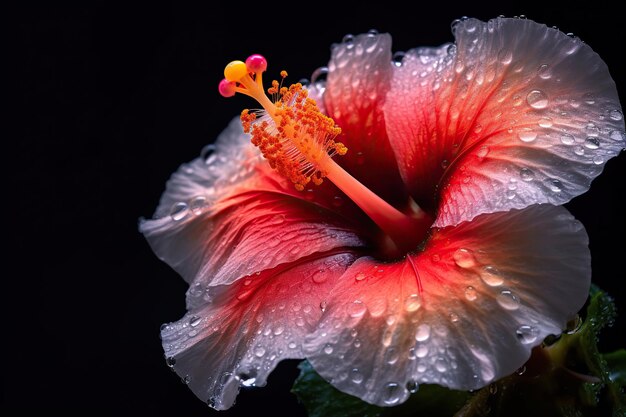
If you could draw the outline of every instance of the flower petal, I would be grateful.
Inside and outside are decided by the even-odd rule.
[[[334,212],[356,210],[345,204],[339,208],[329,193],[330,187],[313,194],[310,201],[296,197],[303,195],[279,178],[258,155],[242,131],[239,122],[233,122],[217,141],[216,150],[209,158],[209,164],[202,157],[182,166],[171,178],[153,220],[143,220],[140,227],[155,253],[191,283],[188,295],[188,306],[196,306],[203,303],[205,289],[211,286],[228,284],[244,276],[307,256],[315,252],[323,252],[342,247],[359,246],[363,244],[350,227],[350,221],[323,207],[332,206]]]
[[[233,404],[241,386],[264,386],[269,374],[282,359],[303,358],[301,344],[305,335],[315,329],[321,313],[320,304],[327,296],[329,290],[355,257],[345,252],[305,258],[294,264],[282,265],[228,286],[212,287],[213,302],[189,311],[180,321],[163,326],[161,334],[167,362],[199,398],[217,409],[227,409]]]
[[[338,281],[318,330],[306,340],[305,351],[314,368],[337,388],[371,403],[383,406],[401,403],[419,383],[435,383],[455,389],[476,389],[513,372],[529,358],[532,349],[550,334],[559,334],[586,300],[590,283],[590,257],[585,230],[563,207],[536,205],[520,211],[482,215],[473,221],[435,231],[423,252],[392,264],[381,264],[370,258],[359,258]]]
[[[394,154],[388,141],[382,109],[384,98],[389,89],[392,71],[391,60],[391,37],[387,34],[375,34],[369,33],[353,37],[349,34],[342,43],[333,46],[324,96],[324,107],[327,113],[343,130],[338,140],[348,147],[348,153],[337,161],[360,181],[389,202],[405,203],[407,195],[401,180]]]
[[[604,62],[588,45],[557,30],[528,20],[499,18],[485,23],[471,18],[455,25],[456,44],[434,49],[417,49],[406,54],[402,66],[395,73],[385,106],[387,130],[403,176],[418,203],[429,200],[439,193],[437,226],[454,225],[480,214],[525,207],[537,203],[561,204],[586,191],[607,160],[618,154],[624,146],[624,122],[615,85]]]

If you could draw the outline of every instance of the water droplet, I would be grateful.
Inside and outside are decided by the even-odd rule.
[[[405,55],[405,53],[401,51],[397,51],[399,52],[395,52],[392,57],[392,61],[395,66],[398,67],[402,66],[402,62]]]
[[[207,198],[204,196],[195,196],[190,202],[189,207],[194,215],[200,215],[206,207],[207,205]]]
[[[556,179],[555,179],[550,178],[546,179],[546,185],[552,192],[556,192],[557,193],[562,191],[562,185],[560,181]]]
[[[333,197],[332,204],[335,207],[340,207],[344,204],[344,200],[341,196],[337,195]]]
[[[432,254],[431,260],[434,262],[439,262],[441,258],[439,254],[434,254],[433,256]]]
[[[547,79],[551,78],[552,74],[550,69],[548,65],[546,64],[544,64],[540,66],[537,73],[539,77],[543,79]]]
[[[499,272],[495,267],[488,265],[483,268],[481,275],[481,279],[488,285],[493,287],[502,285],[504,281]]]
[[[571,145],[575,143],[575,139],[574,136],[568,133],[563,133],[562,135],[561,133],[560,140],[561,142],[566,145]]]
[[[586,104],[592,105],[595,104],[595,95],[594,97],[593,93],[587,93],[585,94],[584,94],[583,98]]]
[[[604,159],[600,156],[595,156],[592,160],[592,162],[596,165],[601,165],[604,161]]]
[[[411,393],[415,393],[419,390],[419,386],[417,382],[416,381],[411,379],[412,380],[407,381],[406,386],[407,391],[408,391]]]
[[[573,334],[578,332],[582,326],[583,325],[583,321],[579,315],[577,314],[573,319],[567,322],[565,332],[568,334]]]
[[[609,136],[612,140],[619,141],[624,141],[625,137],[625,134],[622,132],[617,130],[613,130],[610,134]]]
[[[454,323],[458,322],[459,318],[459,316],[455,313],[453,312],[449,314],[450,321],[453,323]]]
[[[255,369],[250,369],[247,373],[243,373],[238,375],[238,379],[240,380],[240,384],[245,387],[250,387],[255,385],[257,373]]]
[[[523,130],[518,133],[518,136],[521,141],[526,142],[530,142],[534,141],[537,137],[537,133],[532,131],[533,130]]]
[[[254,354],[258,357],[263,357],[265,354],[266,353],[266,349],[265,348],[261,346],[257,346],[254,351]]]
[[[458,248],[453,255],[453,259],[458,266],[464,268],[468,268],[473,267],[476,263],[476,261],[472,251],[470,249],[462,248]]]
[[[609,116],[612,120],[619,121],[623,119],[623,115],[621,111],[617,110],[612,110],[609,112]]]
[[[584,146],[589,149],[594,150],[599,148],[600,146],[600,141],[595,137],[590,137],[592,136],[585,138]]]
[[[449,161],[444,159],[443,161],[442,159],[441,165],[442,169],[446,169],[449,165]]]
[[[312,281],[318,284],[325,282],[328,278],[328,273],[324,270],[323,269],[315,272],[312,277]]]
[[[294,349],[298,346],[297,345],[296,343],[292,341],[293,342],[289,342],[288,345],[288,346],[290,349]]]
[[[533,90],[528,93],[526,100],[530,106],[535,109],[545,109],[548,105],[548,97],[543,91],[539,90]]]
[[[538,125],[543,128],[549,128],[553,126],[553,122],[551,118],[547,117],[544,117],[539,120]]]
[[[187,375],[186,375],[181,379],[184,385],[189,385],[192,379],[191,376]]]
[[[447,371],[447,365],[446,361],[442,358],[438,358],[435,362],[435,369],[439,372],[443,372]]]
[[[528,182],[533,180],[535,175],[533,171],[528,168],[522,168],[520,171],[520,176],[522,180]]]
[[[489,147],[487,146],[482,146],[477,150],[476,155],[477,157],[482,158],[486,157],[488,155],[489,151]]]
[[[430,335],[430,326],[427,324],[422,324],[417,327],[415,338],[418,341],[425,341],[429,339]]]
[[[353,368],[351,371],[350,375],[351,381],[357,384],[359,384],[363,382],[364,378],[363,374],[360,372],[358,368]]]
[[[355,318],[362,317],[365,313],[367,309],[366,305],[361,301],[357,300],[355,301],[349,305],[347,309],[350,316]]]
[[[385,353],[385,359],[388,364],[392,365],[396,363],[399,357],[399,354],[396,348],[389,348]]]
[[[521,367],[516,370],[516,374],[521,376],[522,375],[526,372],[527,369],[525,365],[521,365],[523,366]]]
[[[355,274],[355,280],[357,281],[361,281],[365,279],[366,278],[366,274],[362,272],[357,272],[359,273]]]
[[[427,345],[419,345],[415,350],[415,355],[419,358],[425,358],[428,353],[429,349]]]
[[[498,389],[497,390],[497,386],[494,382],[494,384],[489,385],[489,389],[488,389],[490,394],[495,395],[497,393]]]
[[[312,85],[316,84],[318,81],[322,81],[325,80],[326,75],[328,74],[329,70],[327,67],[319,67],[312,73],[311,78],[311,83]]]
[[[585,149],[581,146],[576,146],[574,150],[574,152],[575,154],[580,156],[584,155],[585,151]]]
[[[516,331],[516,335],[519,341],[523,344],[529,344],[533,343],[537,340],[539,332],[537,328],[527,325],[523,325],[518,327]]]
[[[207,164],[212,164],[217,158],[215,154],[216,146],[212,144],[210,144],[203,147],[200,153],[201,159]]]
[[[295,320],[295,322],[296,326],[301,327],[305,325],[305,322],[303,318],[301,317],[297,317]]]
[[[189,320],[189,325],[192,327],[196,327],[202,320],[202,318],[197,316],[192,316]]]
[[[511,63],[513,58],[513,55],[511,51],[506,49],[501,49],[498,54],[497,58],[500,63],[507,65]]]
[[[507,310],[517,310],[520,306],[520,301],[518,297],[509,290],[503,290],[496,298],[499,305],[503,308]]]
[[[327,302],[325,301],[321,301],[319,305],[319,307],[322,313],[326,311],[327,306]]]
[[[466,299],[470,301],[472,301],[476,300],[477,296],[477,291],[472,286],[468,286],[464,291]]]
[[[332,354],[333,352],[333,346],[330,344],[326,344],[323,349],[324,353],[328,355]]]
[[[280,326],[275,327],[273,331],[274,335],[279,335],[283,333],[285,329],[284,326],[278,325]]]
[[[390,405],[398,403],[401,397],[401,390],[400,385],[394,382],[390,382],[385,385],[384,403]]]
[[[407,312],[411,312],[415,311],[419,309],[421,305],[421,300],[418,294],[411,294],[406,298],[405,303],[405,308]]]
[[[178,202],[174,204],[173,205],[170,211],[170,215],[171,219],[175,221],[179,221],[183,219],[187,216],[189,212],[189,208],[187,204],[183,202]]]
[[[421,373],[425,372],[426,370],[427,369],[425,364],[421,363],[420,363],[417,368],[417,371]]]
[[[172,368],[174,367],[176,363],[176,359],[173,357],[167,357],[166,359],[166,363],[168,367]]]

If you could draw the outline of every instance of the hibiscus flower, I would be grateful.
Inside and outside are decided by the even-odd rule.
[[[259,54],[227,66],[219,91],[226,96],[239,92],[255,97],[265,110],[243,112],[241,120],[234,120],[200,158],[182,166],[170,179],[153,219],[139,225],[154,251],[189,283],[186,316],[161,328],[166,361],[200,398],[219,410],[231,407],[241,386],[262,385],[280,360],[306,357],[318,373],[338,389],[384,407],[401,403],[423,382],[464,390],[477,389],[518,369],[547,335],[560,333],[586,300],[590,283],[590,256],[584,227],[559,205],[586,191],[607,160],[624,148],[624,124],[615,86],[602,59],[578,39],[529,20],[497,18],[486,23],[469,18],[454,25],[455,44],[409,50],[400,61],[392,60],[390,35],[373,33],[347,37],[333,48],[326,81],[314,81],[307,89],[275,82],[265,97],[261,79],[268,63]]]

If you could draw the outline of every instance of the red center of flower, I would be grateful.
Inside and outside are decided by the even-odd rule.
[[[275,79],[267,92],[273,96],[273,102],[264,92],[262,74],[267,68],[266,59],[259,55],[252,55],[245,62],[239,61],[229,62],[224,71],[225,79],[219,83],[219,92],[227,98],[238,92],[256,99],[264,110],[251,112],[247,109],[242,112],[241,119],[244,131],[251,134],[253,144],[259,148],[271,167],[293,182],[296,189],[301,192],[310,181],[319,186],[327,177],[364,211],[378,226],[384,234],[382,248],[387,256],[397,256],[415,250],[432,224],[432,219],[416,204],[411,204],[405,213],[392,206],[357,180],[331,158],[335,155],[345,155],[348,150],[343,144],[334,140],[341,130],[331,118],[321,113],[315,101],[308,97],[308,92],[300,83],[285,87]],[[288,74],[283,70],[280,77],[285,78]]]

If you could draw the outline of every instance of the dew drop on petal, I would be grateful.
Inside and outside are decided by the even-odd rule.
[[[550,79],[552,75],[551,71],[548,65],[546,64],[544,64],[540,66],[537,73],[540,78],[543,79]]]
[[[545,109],[548,105],[548,100],[547,96],[543,91],[539,90],[533,90],[528,93],[526,98],[527,102],[532,108],[537,109]]]
[[[415,350],[415,353],[416,357],[420,358],[424,358],[428,353],[429,349],[427,345],[420,344]]]
[[[449,314],[450,321],[453,323],[454,323],[458,322],[459,318],[458,314],[457,314],[453,312]]]
[[[520,301],[518,297],[509,290],[503,290],[497,295],[496,299],[499,305],[503,308],[507,310],[517,310],[520,306]]]
[[[552,127],[553,123],[552,119],[548,117],[544,117],[539,120],[538,125],[543,128],[548,128]]]
[[[362,383],[364,379],[364,377],[362,373],[360,372],[358,368],[354,368],[351,370],[350,377],[352,382],[358,384]]]
[[[328,355],[332,354],[334,349],[333,350],[333,346],[330,344],[326,344],[323,349],[324,353]]]
[[[254,351],[254,354],[258,357],[263,357],[265,354],[266,353],[266,349],[265,348],[261,346],[257,346]]]
[[[435,362],[435,369],[439,372],[444,372],[448,370],[447,365],[444,359],[442,358],[438,358]]]
[[[192,327],[196,327],[199,323],[200,325],[201,319],[202,321],[201,317],[196,316],[192,316],[189,320],[189,325]]]
[[[390,382],[385,385],[384,399],[383,400],[385,404],[392,405],[398,403],[401,397],[401,389],[398,383]]]
[[[212,144],[209,144],[202,148],[201,152],[200,153],[201,159],[207,164],[212,164],[217,158],[215,154],[216,146]]]
[[[466,299],[470,301],[472,301],[476,300],[477,296],[477,292],[475,288],[471,286],[468,286],[464,291]]]
[[[417,327],[415,338],[418,341],[425,341],[429,339],[430,335],[430,326],[427,324],[422,324]]]
[[[183,202],[178,202],[174,204],[173,205],[170,211],[170,216],[172,220],[177,221],[183,220],[188,214],[189,212],[189,208],[187,204]]]
[[[325,301],[321,301],[319,305],[319,307],[322,313],[326,311],[327,306],[327,302]]]
[[[189,207],[194,215],[199,215],[203,212],[207,205],[207,200],[205,196],[196,196],[190,201],[189,206]]]
[[[367,309],[366,305],[361,301],[360,300],[356,300],[348,306],[347,310],[349,315],[354,318],[362,317],[365,313]]]
[[[388,349],[385,353],[385,360],[388,364],[392,365],[396,363],[399,357],[399,353],[398,353],[397,349],[392,347]]]
[[[497,58],[500,63],[507,65],[511,63],[513,58],[513,55],[511,51],[507,49],[503,49],[498,52]]]
[[[292,341],[293,342],[289,342],[288,345],[288,346],[290,349],[294,349],[298,346],[297,345],[296,343]]]
[[[529,344],[533,343],[537,340],[538,336],[538,332],[537,328],[527,325],[523,325],[518,327],[516,331],[516,335],[519,341],[523,344]]]
[[[575,143],[575,140],[574,136],[568,133],[562,133],[560,137],[561,144],[562,143],[566,145],[571,145]]]
[[[418,294],[411,294],[406,298],[405,303],[405,308],[407,312],[411,312],[415,311],[419,309],[421,305],[421,300]]]
[[[599,148],[600,147],[600,143],[598,139],[598,138],[590,136],[585,139],[584,146],[589,149],[594,150]]]
[[[528,168],[525,167],[520,170],[520,176],[522,180],[528,182],[533,180],[535,175],[533,171]]]
[[[362,281],[366,278],[366,274],[362,272],[359,272],[355,274],[355,280],[358,281]]]
[[[176,363],[176,359],[173,357],[167,357],[166,359],[166,363],[168,367],[172,368],[174,367]]]
[[[562,185],[560,181],[556,179],[551,178],[547,178],[546,183],[547,187],[553,192],[557,193],[562,191]]]
[[[624,141],[625,137],[625,134],[622,132],[617,130],[613,130],[609,135],[609,136],[612,140],[619,141]]]
[[[518,136],[520,140],[527,143],[530,142],[534,141],[537,137],[537,133],[531,130],[523,130],[518,133]]]
[[[481,272],[481,279],[488,285],[493,287],[498,286],[503,284],[504,280],[497,269],[490,265],[485,266]]]
[[[459,248],[461,249],[456,250],[454,254],[453,253],[453,258],[456,264],[460,267],[465,268],[469,268],[475,265],[476,261],[472,251],[468,249],[464,248]]]
[[[614,109],[616,110],[612,110],[609,112],[609,116],[612,120],[619,121],[623,119],[623,115],[620,110]]]
[[[415,393],[419,390],[419,386],[417,382],[415,380],[411,379],[406,383],[406,389],[411,393]]]

